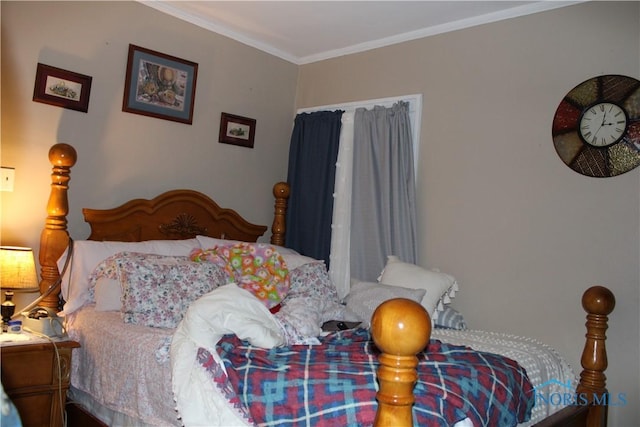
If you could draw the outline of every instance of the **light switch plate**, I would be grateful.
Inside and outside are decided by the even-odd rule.
[[[5,191],[12,192],[14,188],[15,174],[15,169],[7,167],[0,167],[0,191]]]

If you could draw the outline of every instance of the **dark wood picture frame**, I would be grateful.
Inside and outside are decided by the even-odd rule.
[[[138,46],[130,44],[129,48],[122,111],[188,124],[192,124],[198,66],[197,63],[189,61]]]
[[[33,97],[34,101],[87,113],[88,107],[92,81],[92,77],[40,63],[38,63],[36,73]]]
[[[222,112],[221,117],[219,135],[219,142],[229,144],[252,148],[254,147],[254,143],[256,126],[256,120],[249,118],[230,114]]]

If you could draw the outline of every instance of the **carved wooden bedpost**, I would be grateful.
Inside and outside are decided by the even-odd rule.
[[[277,182],[273,188],[273,194],[275,198],[275,207],[274,218],[272,226],[272,232],[271,243],[275,245],[284,246],[285,242],[287,201],[289,197],[290,191],[289,185],[284,182]]]
[[[601,286],[594,286],[585,291],[582,298],[582,304],[587,314],[586,326],[587,330],[585,346],[581,358],[581,363],[583,370],[580,375],[581,379],[577,389],[578,394],[584,393],[590,401],[597,400],[602,403],[603,396],[607,392],[605,371],[608,365],[605,343],[606,337],[605,333],[608,327],[608,316],[613,310],[615,306],[615,297],[609,289]],[[607,413],[607,405],[595,405],[590,407],[586,426],[593,427],[606,425]]]
[[[47,207],[47,216],[44,229],[41,234],[39,257],[41,269],[40,293],[44,294],[59,279],[59,273],[56,262],[66,249],[69,242],[69,235],[67,229],[68,199],[68,183],[70,179],[70,168],[76,163],[77,157],[75,149],[70,145],[61,143],[52,146],[49,152],[49,161],[53,165],[51,178],[52,182]],[[39,305],[57,309],[59,304],[58,297],[60,284],[56,284],[54,291],[49,293]]]
[[[416,354],[424,349],[430,340],[431,328],[431,321],[427,312],[421,305],[411,300],[400,298],[385,301],[378,307],[372,316],[371,325],[371,330],[374,342],[382,352],[379,358],[381,365],[378,370],[377,375],[379,383],[379,390],[377,394],[378,406],[374,426],[408,427],[413,425],[412,407],[414,400],[413,389],[418,378],[416,368],[418,361]]]

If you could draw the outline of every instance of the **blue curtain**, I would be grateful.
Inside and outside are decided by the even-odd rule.
[[[304,255],[325,261],[328,268],[331,244],[331,230],[335,174],[341,125],[342,110],[298,114],[295,119],[290,145],[287,181],[291,187],[287,215],[287,225],[285,241],[286,246]]]

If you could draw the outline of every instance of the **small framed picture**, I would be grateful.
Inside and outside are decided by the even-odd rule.
[[[256,120],[222,112],[221,117],[219,136],[219,142],[228,144],[237,145],[250,148],[254,148],[254,143],[256,124]]]
[[[123,104],[122,111],[188,124],[192,124],[198,66],[196,63],[134,45],[129,45],[128,61],[127,65]]]
[[[37,66],[33,98],[33,101],[38,102],[83,112],[87,113],[91,87],[92,77],[58,68],[40,63]]]

